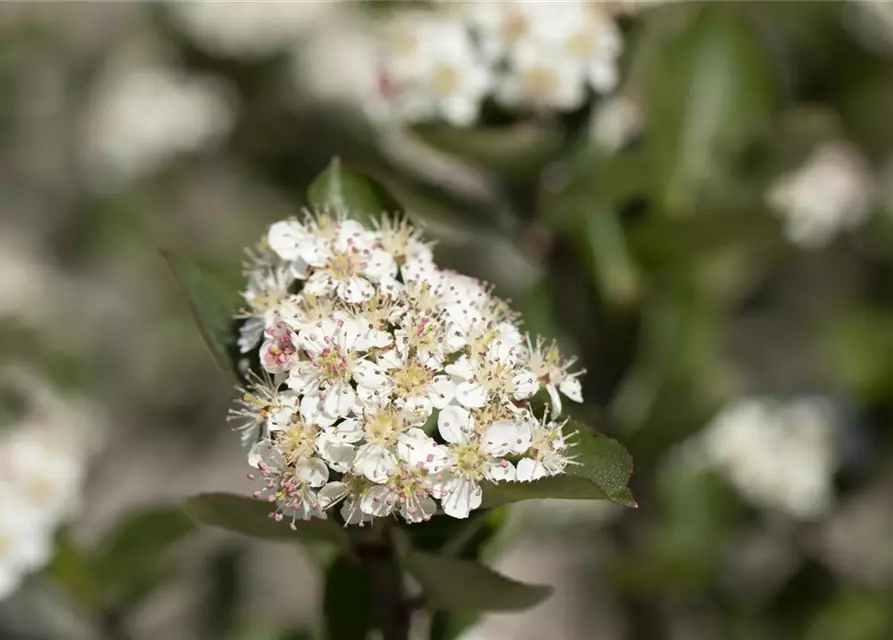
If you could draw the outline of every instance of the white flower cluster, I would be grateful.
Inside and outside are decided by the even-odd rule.
[[[17,372],[2,371],[2,392],[21,399],[24,406],[24,416],[10,424],[0,425],[0,542],[0,601],[12,594],[27,574],[44,566],[52,555],[54,529],[78,510],[82,480],[86,472],[90,449],[90,438],[85,437],[96,420],[80,403],[62,401],[36,379]]]
[[[757,506],[778,510],[800,518],[809,518],[825,514],[834,502],[833,476],[839,462],[831,426],[832,408],[825,399],[809,397],[787,402],[751,397],[729,405],[712,422],[704,433],[698,450],[703,454],[707,465],[719,469],[745,499]]]
[[[868,163],[854,147],[840,143],[829,143],[818,148],[799,169],[781,177],[770,189],[767,194],[768,203],[785,218],[785,233],[791,242],[802,247],[811,248],[825,246],[838,232],[855,228],[864,223],[870,214],[874,195],[874,182]]]
[[[209,77],[188,75],[165,66],[148,63],[132,65],[110,70],[95,89],[84,127],[86,160],[94,180],[102,189],[156,170],[173,157],[215,145],[221,141],[230,130],[234,116],[234,104],[227,86]]]
[[[409,223],[385,218],[373,231],[344,216],[321,212],[273,224],[249,263],[245,318],[239,344],[243,354],[258,349],[265,376],[254,381],[234,411],[250,458],[265,484],[255,495],[276,504],[275,519],[326,517],[325,510],[341,502],[345,523],[359,523],[397,513],[411,523],[430,519],[439,504],[445,514],[462,519],[482,504],[482,482],[529,481],[563,472],[572,461],[562,423],[533,416],[528,400],[544,386],[551,397],[555,416],[561,412],[561,393],[575,401],[582,401],[578,372],[568,372],[574,361],[563,359],[555,346],[523,336],[507,303],[494,297],[483,282],[435,266],[430,247]]]
[[[374,108],[400,121],[415,122],[440,118],[456,126],[468,126],[477,118],[482,101],[489,96],[511,109],[554,110],[573,110],[585,102],[590,91],[606,93],[614,89],[618,80],[617,62],[623,46],[621,34],[610,16],[596,3],[580,0],[560,2],[508,0],[501,2],[441,2],[431,11],[400,11],[386,26],[379,63],[378,99]]]
[[[184,30],[206,50],[224,55],[254,58],[292,49],[300,39],[330,13],[337,2],[313,1],[283,1],[231,0],[227,2],[219,2],[212,0],[174,0],[167,3],[178,26]]]

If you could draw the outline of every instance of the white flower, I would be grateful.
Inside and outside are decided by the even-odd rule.
[[[534,345],[528,337],[527,342],[527,360],[525,365],[533,374],[537,381],[545,386],[551,400],[553,413],[557,416],[561,414],[562,410],[561,393],[576,403],[583,402],[581,385],[578,379],[586,370],[571,373],[567,371],[576,363],[576,358],[563,360],[557,346],[554,342],[547,346],[545,340],[539,338]]]
[[[217,80],[191,76],[157,66],[148,65],[141,67],[117,69],[105,74],[93,97],[85,128],[88,165],[99,186],[113,185],[157,169],[173,156],[216,144],[229,130],[233,120],[233,107],[229,91]]]
[[[471,35],[465,25],[442,15],[414,12],[403,16],[391,27],[387,53],[383,56],[381,73],[386,82],[383,99],[390,103],[392,111],[400,119],[411,122],[441,118],[460,127],[473,122],[477,117],[481,100],[490,87],[490,70],[474,49]]]
[[[41,568],[51,556],[54,530],[79,510],[81,488],[94,444],[101,416],[81,400],[61,397],[37,377],[19,369],[4,367],[0,372],[0,384],[3,390],[19,394],[24,402],[24,416],[7,424],[0,433],[0,554],[0,600],[4,599],[18,587],[24,576]]]
[[[207,50],[233,56],[257,57],[292,47],[304,34],[314,28],[331,10],[335,3],[323,2],[258,2],[249,0],[231,1],[223,3],[210,0],[191,0],[187,2],[173,1],[167,3],[178,25]]]
[[[0,602],[16,590],[24,576],[42,566],[49,560],[52,548],[51,532],[31,505],[18,494],[13,487],[5,485],[0,472],[0,512],[3,516],[0,520]]]
[[[461,407],[451,406],[442,410],[438,418],[438,429],[441,436],[449,445],[449,455],[446,465],[446,471],[437,478],[437,493],[444,511],[447,515],[457,518],[467,518],[470,511],[481,506],[483,494],[479,481],[486,480],[494,482],[511,481],[515,479],[515,467],[503,457],[509,454],[529,437],[517,424],[506,420],[496,422],[486,427],[481,434],[477,433],[470,413]]]
[[[531,425],[530,446],[522,458],[517,464],[517,480],[522,481],[532,481],[543,477],[561,474],[569,464],[575,464],[573,457],[567,455],[567,450],[573,444],[568,442],[563,432],[564,423],[550,422],[544,417],[541,423]]]
[[[266,340],[257,350],[266,378],[254,380],[232,413],[249,453],[247,461],[259,471],[263,485],[254,495],[276,505],[272,518],[292,520],[324,516],[336,504],[345,523],[362,524],[376,517],[397,515],[412,523],[426,520],[436,512],[439,499],[446,515],[463,518],[482,504],[483,483],[515,480],[514,459],[527,469],[521,480],[562,472],[570,461],[559,425],[537,421],[527,402],[543,384],[581,401],[578,382],[556,350],[532,349],[517,327],[517,317],[483,282],[437,268],[429,247],[409,222],[386,219],[372,231],[345,217],[323,212],[274,224],[265,237],[270,250],[249,266],[248,304],[263,297],[258,291],[271,264],[280,266],[271,302],[251,306],[255,313],[262,309]],[[439,437],[448,445],[439,445],[419,427],[433,431],[436,410]],[[341,268],[335,263],[343,257],[355,262]]]
[[[874,196],[874,181],[867,162],[854,147],[840,143],[830,143],[817,149],[798,170],[783,176],[771,187],[766,196],[770,206],[785,218],[785,233],[792,243],[808,248],[825,246],[840,231],[852,229],[864,223],[870,214]]]
[[[589,133],[595,144],[610,154],[616,153],[626,146],[629,142],[641,132],[644,122],[644,115],[640,106],[635,100],[623,95],[616,95],[607,99],[596,108],[591,120]]]
[[[436,511],[437,506],[431,495],[433,490],[432,475],[438,473],[445,464],[446,454],[434,441],[418,429],[412,429],[398,439],[399,464],[388,474],[382,483],[368,489],[361,500],[361,508],[365,512],[378,517],[390,515],[395,509],[407,522],[419,522],[430,519]]]
[[[830,422],[833,416],[833,409],[825,399],[809,397],[787,402],[758,398],[747,398],[729,405],[718,414],[700,438],[688,446],[697,446],[707,465],[719,469],[742,496],[754,505],[779,510],[800,518],[811,518],[827,512],[834,500],[833,475],[839,463]]]

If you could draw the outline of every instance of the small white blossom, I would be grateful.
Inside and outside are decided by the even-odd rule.
[[[622,95],[615,95],[599,105],[593,114],[590,124],[590,136],[595,144],[610,154],[614,154],[622,149],[641,132],[644,122],[644,115],[638,102],[629,97]]]
[[[490,69],[476,52],[470,31],[460,22],[439,13],[407,12],[388,26],[380,72],[382,96],[398,119],[413,122],[440,118],[459,126],[468,125],[476,119],[481,102],[490,85]]]
[[[411,123],[438,118],[457,126],[473,125],[483,99],[494,98],[507,107],[523,110],[572,110],[581,106],[592,92],[607,93],[615,88],[619,77],[618,62],[623,46],[621,34],[611,17],[594,4],[583,0],[559,2],[507,0],[502,2],[472,2],[440,3],[431,11],[398,12],[387,26],[379,61],[379,83],[370,109],[375,115],[386,114],[397,120]]]
[[[156,170],[175,155],[215,145],[229,132],[233,119],[233,106],[230,92],[216,79],[186,75],[160,66],[147,65],[110,70],[96,88],[85,124],[86,149],[88,166],[100,187],[111,186]]]
[[[873,177],[867,162],[854,147],[842,144],[830,143],[817,149],[798,170],[781,177],[771,188],[766,196],[770,206],[785,218],[785,233],[792,243],[808,248],[825,246],[839,232],[855,228],[864,223],[870,214],[874,195]]]
[[[24,415],[0,431],[0,561],[0,601],[16,590],[25,576],[41,568],[51,558],[54,530],[77,512],[90,455],[96,441],[98,414],[80,401],[60,397],[35,377],[15,369],[5,369],[0,372],[0,383],[5,391],[21,395],[24,405]]]
[[[560,424],[535,418],[528,401],[542,386],[582,402],[577,372],[568,372],[573,363],[540,340],[534,348],[517,327],[517,316],[480,281],[437,268],[429,245],[409,222],[386,218],[371,230],[345,217],[319,212],[273,224],[256,258],[249,262],[244,324],[262,322],[264,339],[257,351],[265,378],[255,378],[231,413],[262,487],[254,495],[275,505],[272,517],[281,521],[323,517],[336,505],[345,524],[364,524],[375,518],[396,515],[412,523],[430,519],[440,506],[447,515],[463,519],[482,504],[485,483],[528,480],[559,473],[571,462]]]
[[[729,405],[721,411],[697,440],[689,443],[688,458],[701,457],[703,466],[718,469],[747,501],[757,506],[778,510],[799,518],[812,518],[826,513],[834,500],[833,475],[839,462],[831,423],[833,410],[824,398],[809,397],[786,402],[762,398],[747,398]]]
[[[300,37],[313,28],[330,11],[335,3],[323,2],[260,2],[249,0],[233,0],[223,3],[210,0],[191,0],[187,2],[173,1],[167,3],[177,24],[207,50],[225,55],[251,57],[267,55],[293,47]]]

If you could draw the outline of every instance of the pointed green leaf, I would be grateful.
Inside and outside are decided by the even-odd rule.
[[[403,561],[404,568],[420,585],[429,608],[457,611],[503,611],[522,610],[535,606],[547,598],[553,590],[550,586],[525,584],[508,578],[477,562],[415,551],[410,553]]]
[[[375,624],[375,612],[373,608],[375,596],[368,572],[345,556],[339,556],[332,563],[326,572],[323,599],[323,608],[325,623],[325,640],[352,640],[366,637]],[[350,603],[349,610],[345,608],[345,603]]]
[[[508,482],[496,484],[484,483],[483,507],[492,507],[513,502],[534,499],[609,500],[628,507],[637,507],[635,501],[627,485],[633,469],[632,458],[622,445],[615,440],[594,433],[585,426],[569,423],[565,430],[576,433],[572,440],[577,443],[572,449],[579,464],[568,467],[568,473],[544,478],[531,482]]]
[[[159,249],[159,253],[169,268],[179,288],[186,299],[191,314],[205,344],[221,371],[234,373],[234,369],[227,355],[228,347],[234,339],[232,331],[232,318],[238,308],[238,292],[236,288],[228,286],[220,278],[200,269],[197,265],[166,250]]]
[[[295,524],[296,530],[291,529],[288,522],[276,522],[268,517],[274,508],[270,504],[245,496],[223,493],[206,493],[189,498],[184,505],[186,512],[193,518],[201,523],[247,536],[275,541],[312,542],[327,542],[342,546],[348,541],[345,530],[334,521],[314,518],[308,521],[297,520]]]
[[[664,41],[649,61],[647,84],[648,139],[656,154],[664,187],[664,204],[671,210],[678,211],[690,208],[705,189],[722,183],[716,181],[730,170],[730,163],[757,131],[771,119],[778,104],[778,92],[774,82],[772,66],[756,33],[730,7],[710,6],[702,9],[690,23]]]
[[[324,172],[316,178],[309,188],[308,197],[310,203],[320,208],[340,213],[350,213],[351,217],[364,222],[363,217],[377,218],[381,212],[394,212],[401,209],[395,200],[381,187],[361,174],[344,169],[339,158],[334,158]]]
[[[195,530],[195,524],[177,507],[156,507],[137,514],[133,517],[125,520],[104,540],[93,560],[94,571],[108,597],[116,599],[127,593],[146,592],[156,583],[161,556],[175,544]]]

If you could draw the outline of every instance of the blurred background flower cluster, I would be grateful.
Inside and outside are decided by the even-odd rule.
[[[326,553],[252,542],[196,527],[176,507],[185,496],[201,491],[250,492],[239,443],[224,420],[233,389],[210,359],[157,251],[160,246],[227,273],[226,287],[239,291],[242,253],[272,222],[301,212],[308,184],[334,156],[382,184],[434,240],[439,263],[490,282],[523,313],[528,330],[558,339],[564,352],[578,354],[586,403],[568,411],[625,444],[637,462],[632,484],[638,510],[588,502],[534,501],[491,513],[485,558],[510,577],[556,585],[554,597],[528,613],[463,619],[431,637],[656,640],[731,638],[884,639],[893,637],[893,125],[893,11],[883,2],[334,2],[11,3],[0,6],[0,627],[0,638],[281,640],[312,637],[325,601],[321,579]]]

